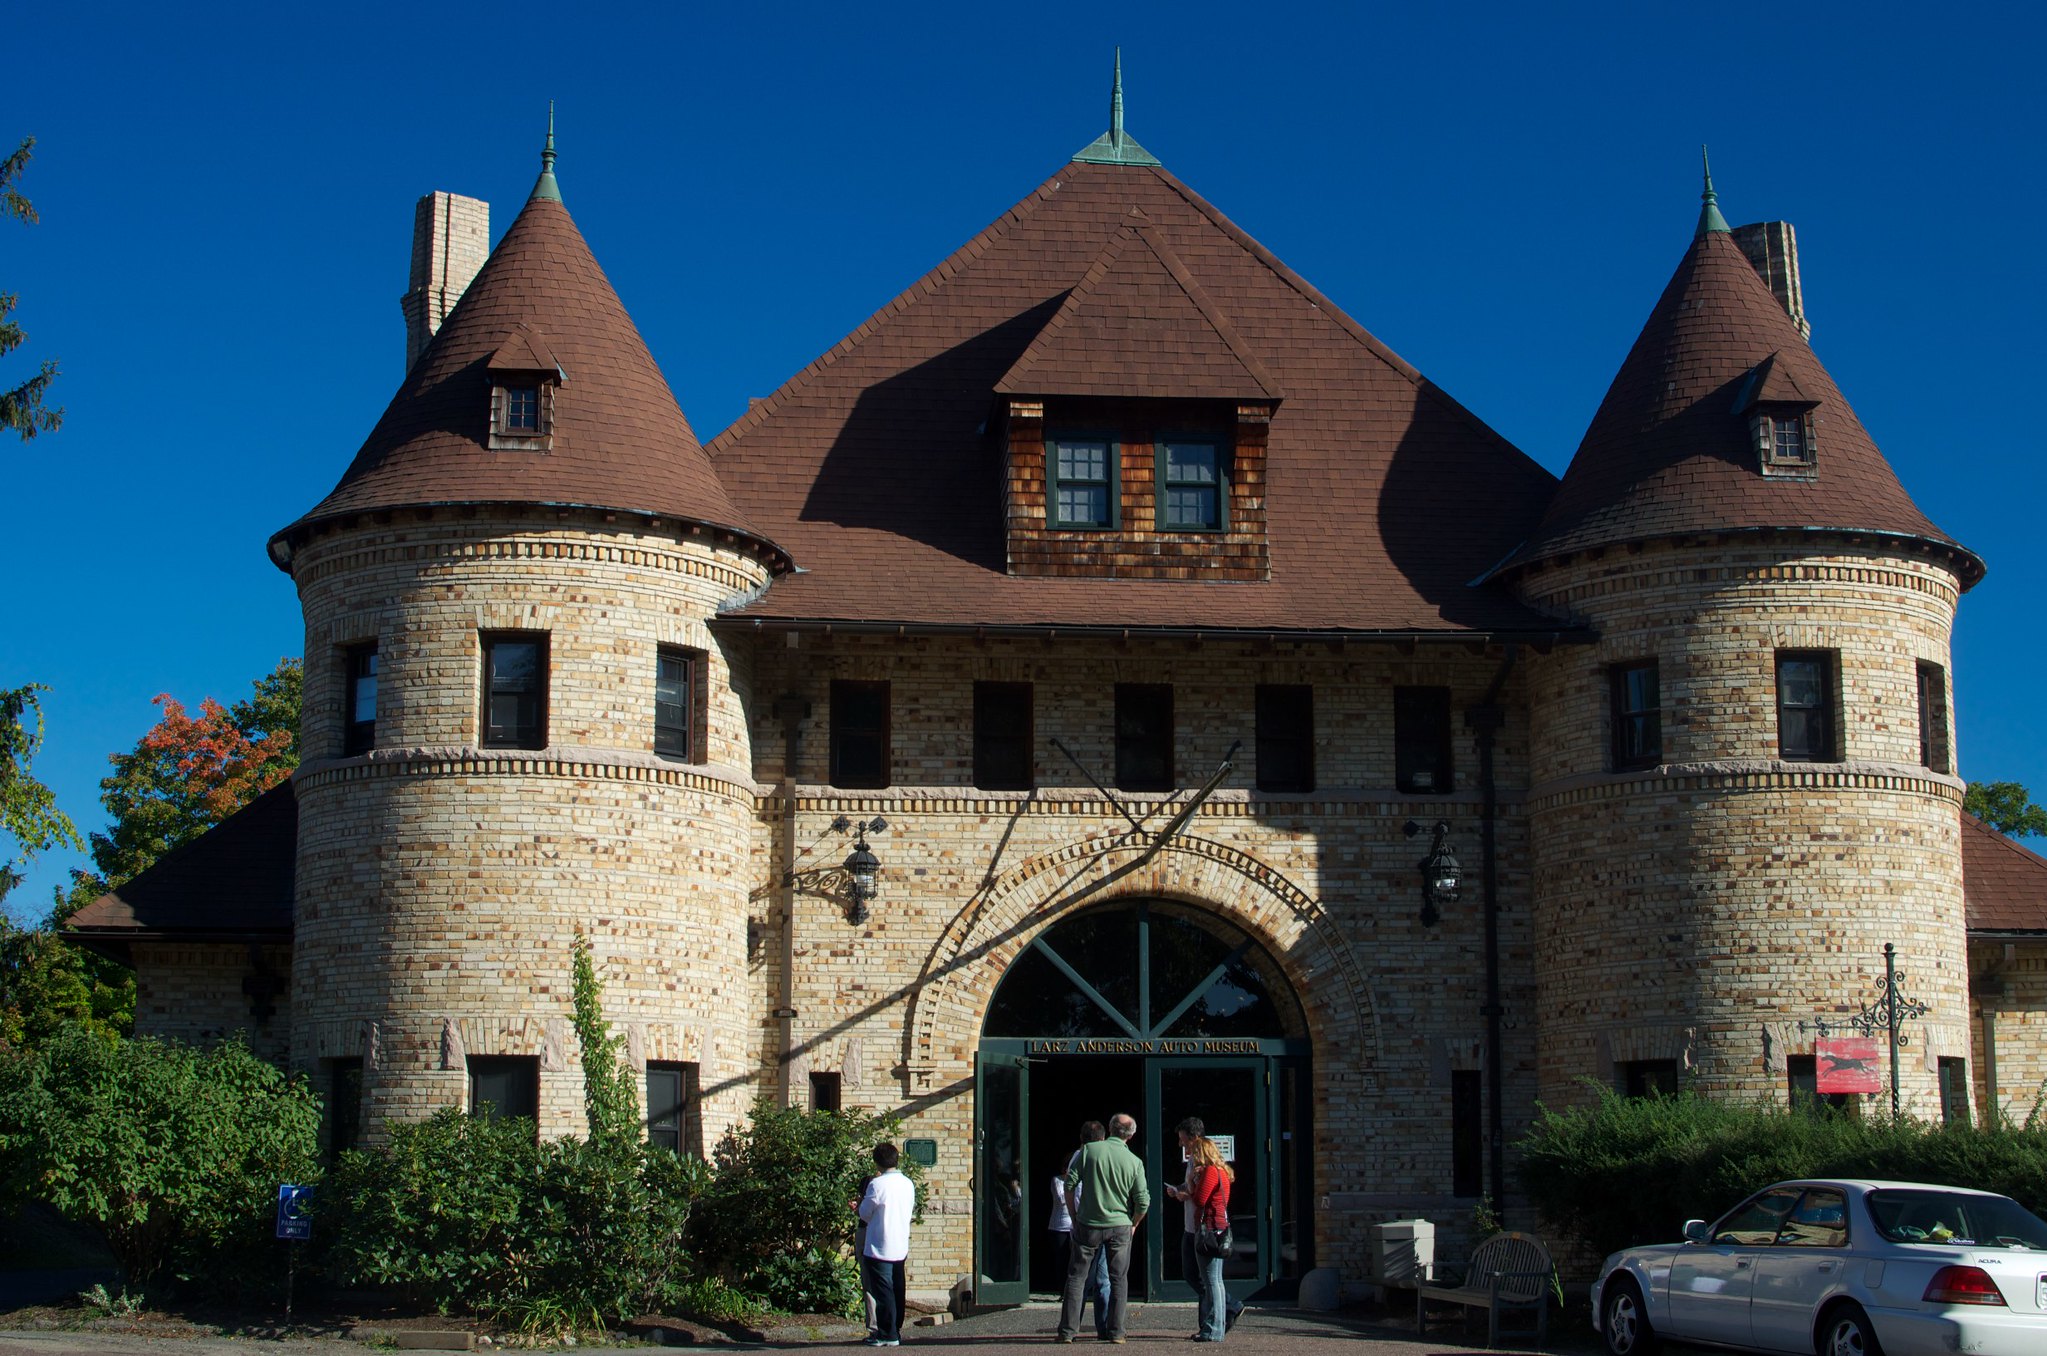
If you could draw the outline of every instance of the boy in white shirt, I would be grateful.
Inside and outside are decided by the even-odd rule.
[[[883,1347],[899,1347],[906,1288],[905,1265],[908,1251],[910,1222],[915,1206],[915,1186],[898,1170],[899,1152],[893,1143],[882,1143],[873,1150],[873,1161],[879,1170],[856,1205],[856,1214],[867,1225],[860,1258],[864,1290],[874,1303],[874,1332],[864,1345]]]

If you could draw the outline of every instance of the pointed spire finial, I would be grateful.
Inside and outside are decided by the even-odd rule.
[[[554,103],[550,99],[547,136],[541,156],[542,170],[529,198],[562,201],[554,171],[556,157],[554,128]]]
[[[1125,140],[1122,79],[1120,53],[1120,45],[1115,49],[1114,74],[1112,89],[1110,133],[1112,144],[1120,148]]]
[[[1717,197],[1712,182],[1707,149],[1703,144],[1701,148],[1703,176],[1702,209],[1696,234],[1699,238],[1711,232],[1729,233],[1731,229],[1717,205]]]
[[[1158,166],[1159,161],[1126,134],[1125,130],[1120,47],[1116,47],[1111,99],[1109,130],[1072,157],[1074,161],[1084,163]]]

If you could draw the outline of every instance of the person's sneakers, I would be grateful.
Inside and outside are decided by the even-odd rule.
[[[1061,1344],[1072,1344],[1075,1340],[1075,1336],[1070,1333],[1060,1333],[1055,1335],[1055,1342]]]
[[[1245,1311],[1242,1305],[1226,1313],[1225,1322],[1225,1333],[1232,1331]]]

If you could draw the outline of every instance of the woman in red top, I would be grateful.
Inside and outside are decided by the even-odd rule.
[[[1190,1147],[1190,1191],[1197,1231],[1200,1225],[1219,1230],[1229,1228],[1229,1204],[1233,1175],[1214,1140],[1202,1135]],[[1197,1257],[1191,1280],[1197,1293],[1199,1328],[1195,1341],[1223,1342],[1227,1329],[1225,1314],[1227,1299],[1223,1278],[1224,1257]]]

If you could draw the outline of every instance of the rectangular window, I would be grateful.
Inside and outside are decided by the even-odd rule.
[[[1313,746],[1315,742],[1311,685],[1259,684],[1255,692],[1256,785],[1259,790],[1271,792],[1306,792],[1314,790]]]
[[[1839,760],[1837,664],[1836,651],[1779,650],[1776,654],[1776,665],[1780,755],[1784,760],[1830,762]]]
[[[329,1060],[328,1151],[330,1164],[343,1153],[357,1147],[360,1139],[364,1060],[358,1057]]]
[[[538,1058],[524,1056],[470,1056],[467,1061],[470,1087],[470,1110],[472,1114],[491,1118],[522,1117],[537,1121],[538,1101]]]
[[[837,1072],[811,1072],[809,1077],[812,1111],[841,1111],[842,1075]]]
[[[1048,440],[1048,499],[1052,526],[1072,528],[1106,528],[1115,526],[1117,519],[1117,461],[1121,451],[1115,440],[1103,437],[1063,437]]]
[[[697,1157],[703,1153],[698,1094],[698,1066],[694,1063],[650,1062],[646,1066],[645,1088],[648,1140],[651,1146]]]
[[[1810,450],[1804,415],[1794,415],[1787,417],[1772,417],[1772,460],[1782,463],[1804,464],[1810,461]]]
[[[1118,684],[1115,690],[1116,785],[1119,789],[1137,791],[1165,791],[1173,788],[1173,688],[1167,684]]]
[[[353,756],[368,752],[375,745],[378,675],[378,651],[374,642],[347,647],[344,651],[344,694],[345,712],[342,756]]]
[[[1967,1074],[1966,1060],[1959,1057],[1939,1057],[1937,1063],[1942,1120],[1944,1124],[1969,1124],[1971,1120],[1971,1097]]]
[[[1816,1111],[1822,1109],[1845,1111],[1853,1107],[1855,1094],[1847,1093],[1820,1094],[1817,1089],[1816,1057],[1812,1055],[1789,1055],[1786,1060],[1790,1105],[1793,1110]]]
[[[538,432],[540,425],[540,394],[537,387],[509,387],[505,392],[506,432]]]
[[[1425,794],[1442,794],[1453,790],[1450,691],[1447,687],[1396,687],[1394,693],[1395,774],[1397,787],[1402,791]]]
[[[1636,770],[1655,766],[1661,761],[1659,667],[1655,659],[1615,665],[1609,669],[1611,696],[1611,765],[1614,771]]]
[[[1616,1066],[1616,1081],[1618,1088],[1625,1096],[1639,1098],[1662,1096],[1676,1096],[1679,1090],[1677,1061],[1673,1059],[1621,1061]]]
[[[695,729],[698,658],[694,653],[671,647],[660,647],[657,651],[655,695],[655,724],[654,747],[658,754],[690,762],[704,761]]]
[[[830,782],[840,788],[873,789],[891,784],[890,684],[886,681],[833,680],[831,686],[830,737]]]
[[[1469,1198],[1484,1195],[1484,1143],[1481,1074],[1479,1070],[1452,1070],[1451,1075],[1451,1132],[1453,1196]]]
[[[973,750],[975,787],[991,790],[1029,790],[1034,784],[1034,691],[1032,683],[979,681],[974,683],[974,719]]]
[[[1920,755],[1922,765],[1936,772],[1947,773],[1952,770],[1948,733],[1948,707],[1945,669],[1939,665],[1921,662],[1917,666]]]
[[[546,746],[546,697],[548,658],[547,636],[542,632],[483,633],[483,744],[488,747],[538,749]]]
[[[1224,478],[1221,447],[1213,441],[1161,440],[1158,449],[1160,496],[1158,528],[1165,531],[1218,530],[1223,527],[1223,492]]]

